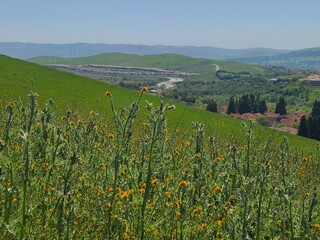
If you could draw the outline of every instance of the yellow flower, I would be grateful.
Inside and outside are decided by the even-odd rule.
[[[98,130],[98,126],[96,125],[95,124],[93,128],[95,132],[96,131]]]
[[[123,190],[119,189],[119,193],[120,197],[122,200],[128,197],[132,192],[132,190],[130,189],[126,191],[121,191]]]
[[[177,201],[176,199],[176,204],[177,206],[181,206],[182,204],[182,200],[178,199]]]
[[[171,202],[167,203],[166,202],[166,206],[169,208],[173,207],[173,203]]]
[[[109,139],[114,139],[114,137],[115,137],[113,133],[109,133],[108,136]]]
[[[188,184],[188,182],[184,180],[180,182],[179,185],[180,186],[184,186],[185,188]]]
[[[314,225],[315,228],[320,229],[320,223],[318,223]]]
[[[222,221],[221,220],[217,220],[215,221],[218,227],[222,227]]]
[[[90,111],[89,113],[92,117],[94,115],[94,111]]]
[[[147,92],[148,91],[148,87],[144,86],[141,90],[143,92]]]
[[[106,91],[105,94],[105,96],[112,96],[112,95],[110,91]]]
[[[201,158],[201,153],[197,153],[195,156],[195,158]]]
[[[304,158],[303,156],[303,161],[306,162],[308,161],[308,157],[306,155]]]
[[[207,226],[207,224],[206,223],[202,223],[202,224],[198,226],[198,230],[201,231],[203,231]]]
[[[171,193],[167,191],[166,190],[165,194],[167,198],[171,198]]]
[[[12,203],[16,203],[17,202],[17,198],[13,198]]]
[[[158,180],[157,179],[153,179],[151,182],[152,187],[153,186],[157,184],[158,182]]]
[[[219,162],[220,160],[221,162],[222,158],[219,154],[216,158],[215,156],[215,160]]]

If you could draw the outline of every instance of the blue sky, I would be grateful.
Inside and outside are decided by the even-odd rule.
[[[227,48],[234,48],[266,47],[281,49],[296,49],[314,47],[320,47],[319,15],[320,5],[319,0],[183,0],[47,0],[0,0],[0,42],[12,41],[46,43],[65,43],[76,42],[142,44],[153,45],[180,45],[211,46]]]

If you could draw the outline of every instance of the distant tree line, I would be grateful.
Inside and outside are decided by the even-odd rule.
[[[301,119],[298,131],[298,135],[309,138],[317,140],[320,140],[320,102],[316,100],[314,103],[311,114],[310,116],[303,115]]]
[[[249,94],[244,94],[242,97],[238,98],[234,97],[230,97],[228,106],[227,110],[227,114],[237,113],[241,114],[246,113],[262,113],[260,114],[266,113],[268,109],[267,108],[266,102],[264,99],[260,99],[259,95],[252,94],[248,95]]]

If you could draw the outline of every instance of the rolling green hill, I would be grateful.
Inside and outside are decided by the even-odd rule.
[[[111,114],[110,106],[104,94],[106,90],[111,91],[117,108],[129,105],[138,98],[139,93],[134,91],[89,79],[49,68],[36,64],[15,59],[0,54],[0,82],[1,104],[5,104],[11,100],[18,100],[27,101],[27,95],[31,90],[39,94],[39,102],[42,106],[49,99],[55,100],[55,107],[57,111],[64,112],[70,108],[74,111],[84,114],[88,114],[91,110],[96,112],[109,118]],[[245,137],[241,121],[225,116],[204,111],[171,100],[163,99],[167,104],[176,104],[176,110],[167,112],[169,126],[174,127],[177,123],[179,128],[186,132],[192,127],[192,122],[201,122],[205,124],[209,134],[216,134],[224,138],[228,138],[232,135],[236,141],[242,141]],[[256,137],[263,141],[271,137],[279,144],[282,140],[282,136],[287,136],[290,143],[297,147],[307,148],[316,146],[317,142],[308,139],[295,136],[265,128],[259,126],[255,126],[254,131]],[[155,104],[159,104],[161,98],[147,94],[143,96],[143,103],[147,100]],[[142,103],[140,115],[142,119],[145,115],[145,111]]]
[[[281,54],[274,56],[255,57],[249,58],[244,58],[234,59],[245,63],[261,65],[270,65],[287,67],[291,68],[314,69],[320,69],[320,48],[308,48],[310,49],[305,49],[289,52],[290,53]]]
[[[174,54],[163,54],[139,56],[139,55],[116,53],[106,53],[108,54],[103,54],[86,57],[74,58],[66,58],[46,56],[42,56],[28,59],[28,61],[40,64],[69,64],[73,65],[86,64],[101,64],[125,66],[136,67],[144,67],[157,68],[189,72],[206,73],[214,73],[216,68],[211,65],[213,64],[217,64],[224,70],[232,72],[237,72],[246,71],[253,74],[262,73],[263,69],[255,66],[251,66],[247,64],[235,62],[226,62],[199,58],[195,58]]]

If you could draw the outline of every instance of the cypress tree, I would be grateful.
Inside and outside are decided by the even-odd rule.
[[[266,102],[265,100],[261,100],[260,102],[259,100],[259,113],[263,114],[267,112],[268,111],[267,107]]]
[[[307,115],[303,115],[300,121],[300,123],[298,131],[298,135],[301,136],[306,137],[310,137],[309,133],[308,120],[306,116]]]
[[[230,97],[227,111],[227,114],[237,113],[238,112],[237,109],[234,97]]]
[[[210,101],[209,99],[209,101],[206,108],[207,111],[214,112],[216,113],[218,111],[217,104],[212,98]]]
[[[275,113],[282,115],[286,115],[287,113],[286,108],[286,104],[284,98],[285,97],[280,97],[278,103],[276,104]]]

